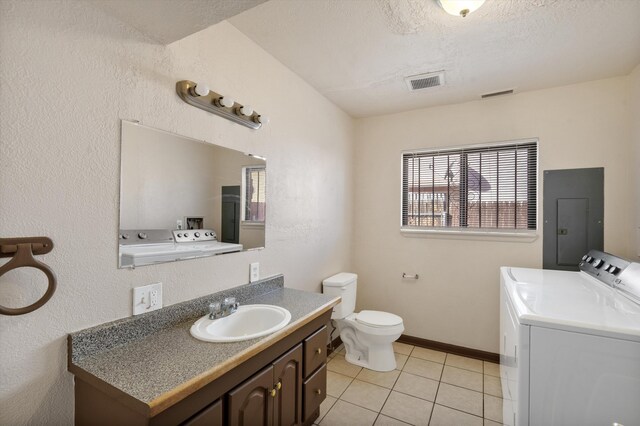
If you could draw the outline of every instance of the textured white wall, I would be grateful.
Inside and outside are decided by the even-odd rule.
[[[634,172],[632,176],[635,187],[635,248],[633,252],[637,258],[640,258],[640,63],[629,76],[631,108],[630,109],[630,118],[632,125],[632,146],[634,151],[632,169]]]
[[[633,203],[629,194],[634,190],[631,154],[628,83],[625,77],[524,93],[504,97],[357,120],[356,127],[354,253],[354,270],[359,274],[358,293],[358,308],[389,310],[403,316],[408,335],[494,352],[498,352],[499,267],[504,265],[538,267],[542,264],[542,222],[538,214],[539,237],[534,243],[428,237],[408,237],[400,234],[400,155],[403,150],[539,137],[539,170],[605,166],[605,250],[624,256],[632,255]],[[418,281],[400,279],[402,272],[421,275]],[[539,213],[542,211],[542,179],[539,178]]]
[[[248,282],[249,263],[259,260],[263,277],[284,272],[287,286],[319,291],[321,279],[350,266],[351,197],[352,120],[303,81],[228,24],[224,22],[166,47],[153,44],[134,30],[99,11],[85,1],[0,1],[0,237],[47,235],[57,244],[53,251],[42,258],[58,275],[59,287],[52,299],[41,309],[25,316],[0,317],[0,424],[73,424],[73,378],[66,370],[66,336],[69,332],[124,317],[131,314],[131,288],[160,280],[164,286],[164,303],[171,304]],[[136,119],[147,125],[267,157],[269,161],[267,239],[266,250],[124,270],[117,270],[118,201],[120,119]],[[215,90],[252,104],[257,110],[270,116],[273,121],[262,130],[253,131],[185,104],[175,93],[175,82],[182,79],[204,80]],[[42,288],[41,276],[22,271],[0,278],[0,303],[17,307],[35,300]]]

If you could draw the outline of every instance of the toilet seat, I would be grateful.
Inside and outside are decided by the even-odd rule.
[[[396,326],[403,323],[402,318],[394,314],[386,312],[379,311],[363,310],[355,315],[355,320],[360,323],[368,326],[377,328],[390,327]]]

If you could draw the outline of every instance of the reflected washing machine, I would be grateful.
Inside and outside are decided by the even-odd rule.
[[[515,426],[572,426],[610,426],[616,424],[627,426],[640,426],[640,263],[627,261],[603,252],[593,250],[583,257],[579,272],[503,267],[500,272],[501,281],[500,346],[500,372],[504,399],[503,408],[503,424]]]

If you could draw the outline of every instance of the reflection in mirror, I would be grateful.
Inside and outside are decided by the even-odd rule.
[[[236,252],[265,247],[266,182],[266,160],[230,149],[144,126],[134,122],[122,121],[120,210],[119,267],[124,268]]]

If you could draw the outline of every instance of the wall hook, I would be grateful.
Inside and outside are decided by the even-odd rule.
[[[35,259],[33,255],[42,255],[50,252],[53,248],[53,243],[51,239],[47,237],[28,237],[24,238],[0,238],[0,257],[12,257],[9,261],[0,267],[0,277],[11,270],[23,267],[32,267],[40,270],[47,276],[48,282],[48,287],[44,295],[38,300],[32,304],[21,308],[10,308],[0,305],[0,314],[7,315],[22,315],[33,311],[41,307],[51,298],[55,291],[56,287],[56,277],[53,271],[45,264]]]

